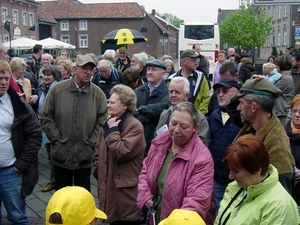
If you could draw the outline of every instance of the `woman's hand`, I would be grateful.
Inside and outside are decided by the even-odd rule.
[[[31,95],[29,103],[31,104],[35,104],[36,103],[38,99],[38,95]]]
[[[145,203],[145,207],[149,209],[153,204],[153,203],[152,199],[150,199]]]
[[[108,121],[107,123],[109,128],[116,126],[118,126],[118,125],[121,121],[120,119],[119,121],[117,117],[111,117]]]

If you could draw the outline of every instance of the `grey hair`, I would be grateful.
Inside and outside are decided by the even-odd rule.
[[[264,63],[263,66],[263,68],[268,68],[274,70],[275,69],[275,65],[272,63]]]
[[[45,54],[42,54],[41,58],[44,56],[49,56],[52,63],[53,61],[53,56],[52,55],[48,53],[43,53]]]
[[[249,103],[256,102],[260,105],[262,110],[267,113],[272,113],[273,107],[274,107],[275,97],[273,96],[262,95],[254,94],[246,94],[246,95],[242,97]]]
[[[110,92],[111,96],[114,92],[117,95],[122,103],[127,106],[127,110],[130,112],[134,112],[136,110],[137,98],[135,93],[131,88],[127,86],[122,84],[118,84],[113,87]]]
[[[175,111],[185,112],[189,113],[191,115],[192,121],[194,126],[199,124],[200,123],[199,114],[198,110],[195,107],[192,103],[188,102],[181,102],[179,103],[173,107],[173,111],[172,115]]]
[[[140,62],[144,65],[145,65],[148,60],[148,57],[146,53],[137,53],[132,56],[134,57]]]
[[[184,85],[183,89],[184,93],[189,93],[190,91],[190,84],[187,78],[183,77],[175,77],[171,80],[170,85],[173,83],[184,83]]]

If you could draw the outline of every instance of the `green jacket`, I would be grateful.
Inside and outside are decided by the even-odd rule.
[[[39,114],[39,118],[41,122],[43,130],[46,134],[51,143],[51,157],[53,164],[71,170],[91,167],[94,154],[96,141],[98,137],[99,130],[107,119],[107,102],[105,94],[95,85],[91,83],[87,84],[80,92],[75,84],[74,79],[58,82],[48,93],[44,103]]]
[[[223,225],[225,219],[228,215],[230,213],[229,219],[227,220],[226,225],[296,225],[300,223],[297,206],[295,202],[278,181],[278,172],[274,166],[270,165],[269,170],[270,175],[262,182],[256,185],[252,185],[247,188],[247,197],[242,201],[245,192],[240,193],[227,210],[225,210],[231,200],[241,188],[238,185],[236,181],[230,183],[227,187],[219,208],[218,214],[216,219],[214,225]]]
[[[295,163],[294,159],[291,153],[290,145],[289,140],[283,127],[276,115],[272,114],[272,116],[268,123],[264,126],[262,130],[260,130],[257,134],[250,124],[245,124],[237,135],[234,141],[241,136],[245,134],[249,134],[250,133],[256,135],[264,144],[267,148],[269,152],[270,159],[270,163],[276,167],[278,171],[279,175],[286,174],[292,174]]]

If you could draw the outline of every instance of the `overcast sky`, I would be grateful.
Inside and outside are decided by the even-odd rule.
[[[158,12],[162,14],[163,13],[170,13],[187,22],[199,22],[197,21],[206,22],[217,22],[218,8],[225,9],[237,9],[239,5],[240,0],[136,0],[137,4],[144,6],[146,11],[149,13],[154,9]],[[91,3],[124,2],[136,2],[133,0],[78,0],[84,3]]]

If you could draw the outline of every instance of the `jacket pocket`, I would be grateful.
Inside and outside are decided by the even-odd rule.
[[[58,140],[52,143],[51,144],[51,158],[55,161],[61,162],[65,162],[67,160],[68,154],[68,150],[66,146],[67,146],[67,139],[60,139],[62,140]]]
[[[132,187],[136,187],[138,183],[138,178],[136,177],[128,177],[130,178],[125,178],[117,179],[115,180],[116,186],[116,188],[123,188]]]

